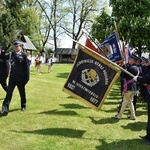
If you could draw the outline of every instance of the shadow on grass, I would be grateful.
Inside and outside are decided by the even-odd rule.
[[[135,131],[139,131],[147,129],[146,128],[146,122],[132,122],[134,123],[129,123],[126,125],[124,125],[120,126],[124,129]]]
[[[54,109],[54,110],[42,112],[38,114],[54,115],[61,115],[72,116],[79,115],[74,111],[59,111],[56,109]]]
[[[144,145],[143,142],[143,140],[139,139],[135,139],[121,140],[117,139],[119,140],[115,140],[115,142],[108,143],[104,140],[106,139],[99,139],[100,144],[101,143],[100,145],[95,147],[96,150],[113,150],[111,149],[117,150],[121,150],[119,149],[126,150],[133,150],[131,149],[135,150],[134,149],[138,150],[142,149],[143,150],[148,150],[149,148],[149,146],[148,145]]]
[[[61,78],[67,78],[69,74],[70,73],[59,73],[59,75],[58,73],[56,77]]]
[[[67,109],[89,109],[89,107],[85,107],[78,104],[60,104],[60,106],[62,106]]]
[[[42,129],[30,131],[18,131],[12,130],[12,132],[16,132],[18,133],[22,132],[20,133],[33,134],[45,135],[60,136],[72,138],[82,138],[83,134],[87,131],[83,130],[78,130],[66,128],[48,128],[46,129]]]
[[[96,125],[101,124],[113,124],[118,122],[119,120],[118,119],[110,118],[105,118],[98,120],[96,120],[92,117],[88,117],[90,118],[92,123]]]
[[[17,108],[19,109],[12,109],[8,111],[11,112],[12,112],[20,110],[21,112],[21,109]]]

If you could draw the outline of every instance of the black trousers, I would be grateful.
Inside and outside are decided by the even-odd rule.
[[[26,97],[25,88],[25,84],[22,82],[17,82],[10,80],[9,81],[7,93],[2,105],[2,110],[6,112],[10,111],[9,110],[9,106],[12,98],[13,92],[15,87],[17,86],[17,88],[18,88],[21,100],[21,107],[26,107]]]
[[[8,79],[0,79],[0,83],[3,89],[7,92],[8,87],[7,84],[6,80]]]
[[[150,103],[148,103],[148,114],[147,127],[147,136],[150,141]]]

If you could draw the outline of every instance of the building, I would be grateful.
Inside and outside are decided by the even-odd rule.
[[[74,62],[74,60],[77,54],[77,49],[65,48],[57,48],[54,53],[55,53],[55,57],[59,60],[56,61],[63,63],[70,63]]]
[[[23,43],[23,47],[25,51],[30,51],[31,56],[32,55],[32,51],[36,51],[37,50],[33,43],[31,41],[28,37],[29,36],[24,35],[22,31],[21,30],[17,30],[16,33],[18,41],[19,40]]]

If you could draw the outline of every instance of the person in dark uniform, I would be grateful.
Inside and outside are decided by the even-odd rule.
[[[145,102],[147,102],[147,107],[148,111],[147,115],[148,114],[147,126],[146,130],[146,134],[145,136],[141,136],[139,137],[145,140],[144,143],[150,145],[150,62],[149,62],[145,65],[147,66],[146,68],[145,75],[139,76],[135,76],[133,79],[138,82],[143,84],[146,85],[142,87],[145,87],[143,91],[144,92],[143,95]]]
[[[114,116],[115,119],[121,119],[122,117],[122,115],[125,110],[127,106],[128,105],[130,109],[130,118],[131,120],[135,120],[136,118],[135,111],[133,103],[133,99],[135,94],[137,90],[137,84],[132,78],[132,77],[124,72],[121,72],[121,75],[120,75],[124,82],[123,89],[122,94],[123,92],[123,101],[120,109],[117,115]],[[138,66],[137,68],[136,63],[137,57],[133,55],[131,57],[130,55],[129,61],[125,66],[126,68],[125,69],[129,72],[134,75],[138,75]]]
[[[7,60],[0,59],[0,83],[3,89],[7,92],[8,87],[7,84],[7,79],[9,72],[9,64]],[[1,51],[1,46],[0,49]]]
[[[14,45],[14,50],[8,54],[8,55],[2,52],[0,56],[1,57],[4,59],[8,59],[10,62],[10,74],[9,78],[8,87],[7,93],[2,105],[2,111],[1,113],[6,116],[7,115],[9,111],[9,107],[12,97],[12,96],[15,86],[18,88],[21,99],[21,109],[23,112],[26,108],[26,99],[25,86],[27,83],[29,79],[29,66],[28,62],[27,55],[26,53],[22,52],[22,48],[23,46],[21,42],[20,41],[16,41],[12,44]]]

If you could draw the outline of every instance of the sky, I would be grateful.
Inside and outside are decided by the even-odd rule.
[[[72,40],[69,36],[66,35],[61,39],[60,44],[60,48],[71,48],[72,46],[73,41]],[[86,37],[84,36],[77,42],[79,42],[84,45],[85,43]]]

